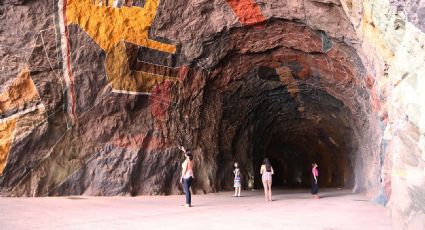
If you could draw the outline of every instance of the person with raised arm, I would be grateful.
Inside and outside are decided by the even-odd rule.
[[[191,193],[190,189],[192,182],[194,178],[194,170],[193,172],[194,167],[194,163],[193,156],[191,151],[186,149],[182,146],[179,146],[179,148],[184,154],[186,158],[184,162],[182,164],[182,171],[180,181],[182,183],[184,192],[185,192],[186,202],[184,206],[187,207],[191,207]]]

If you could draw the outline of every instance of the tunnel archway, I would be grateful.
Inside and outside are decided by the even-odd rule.
[[[299,95],[290,93],[290,89],[280,81],[274,69],[266,67],[259,67],[243,78],[243,86],[246,90],[239,89],[230,94],[224,99],[223,120],[225,127],[240,127],[235,136],[235,143],[249,148],[241,150],[241,155],[237,155],[239,151],[238,147],[232,150],[235,154],[233,160],[238,161],[243,165],[251,165],[251,175],[254,175],[256,187],[261,187],[261,180],[258,173],[262,160],[266,157],[271,160],[275,170],[274,185],[296,188],[309,186],[311,182],[310,166],[314,162],[319,163],[321,187],[352,187],[354,183],[354,171],[353,164],[358,146],[354,132],[350,126],[351,115],[343,103],[321,90],[310,88],[306,85],[301,85],[303,91]],[[251,89],[265,90],[258,94],[251,94]],[[225,137],[229,129],[225,129],[221,134]],[[231,84],[229,88],[236,87]]]
[[[291,187],[305,187],[311,184],[311,162],[319,163],[321,186],[353,188],[360,191],[364,186],[366,173],[363,168],[365,149],[374,144],[372,140],[368,139],[371,107],[366,72],[355,50],[343,41],[324,36],[323,32],[313,30],[302,24],[272,19],[264,28],[238,28],[221,35],[213,40],[206,42],[198,62],[205,75],[202,104],[200,110],[201,129],[217,129],[218,146],[214,150],[216,154],[214,171],[219,179],[216,183],[216,189],[231,189],[232,185],[231,171],[233,162],[238,160],[245,175],[245,188],[253,180],[256,187],[261,187],[259,168],[264,157],[270,158],[276,169],[275,185]],[[325,42],[332,44],[332,49],[326,50],[324,46]]]

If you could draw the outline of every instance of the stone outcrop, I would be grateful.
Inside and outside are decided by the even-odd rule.
[[[294,187],[310,184],[309,166],[313,160],[319,163],[321,186],[351,187],[354,191],[367,192],[372,200],[387,206],[391,210],[395,225],[400,228],[420,228],[425,225],[423,204],[425,195],[425,125],[423,81],[425,54],[425,4],[419,1],[287,0],[225,0],[205,1],[141,0],[126,1],[52,0],[18,1],[3,0],[0,4],[0,184],[0,194],[7,196],[100,195],[177,194],[183,192],[179,183],[180,167],[183,157],[176,146],[184,145],[193,150],[196,162],[196,179],[193,188],[196,193],[214,192],[232,188],[232,165],[235,160],[240,162],[245,187],[252,181],[255,187],[260,185],[258,170],[263,158],[268,156],[276,169],[275,184]]]

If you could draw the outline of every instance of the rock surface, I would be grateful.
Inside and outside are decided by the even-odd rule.
[[[309,165],[313,160],[320,164],[320,186],[341,186],[367,192],[372,199],[391,208],[395,225],[405,228],[423,225],[425,193],[425,94],[420,90],[424,88],[425,38],[425,5],[420,1],[403,1],[299,0],[271,1],[255,0],[175,1],[169,0],[123,1],[55,0],[4,1],[0,5],[0,178],[0,194],[7,196],[177,194],[183,192],[179,181],[182,156],[176,146],[184,145],[192,149],[197,162],[194,189],[196,193],[214,192],[232,188],[232,163],[240,161],[244,187],[260,186],[259,165],[265,156],[270,157],[276,169],[275,184],[289,186],[308,186],[310,182]]]

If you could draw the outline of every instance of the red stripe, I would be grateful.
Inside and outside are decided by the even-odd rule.
[[[262,13],[260,9],[253,0],[227,0],[227,2],[234,12],[238,17],[240,22],[244,25],[250,25],[260,23],[265,21],[266,19]]]
[[[67,0],[63,0],[63,14],[64,26],[66,41],[66,49],[67,63],[66,63],[68,71],[68,74],[70,82],[70,88],[69,92],[71,93],[71,98],[72,104],[71,113],[74,118],[75,121],[77,117],[75,110],[76,110],[75,99],[74,80],[72,75],[70,59],[70,51],[69,38],[67,26],[67,21],[66,12]]]

